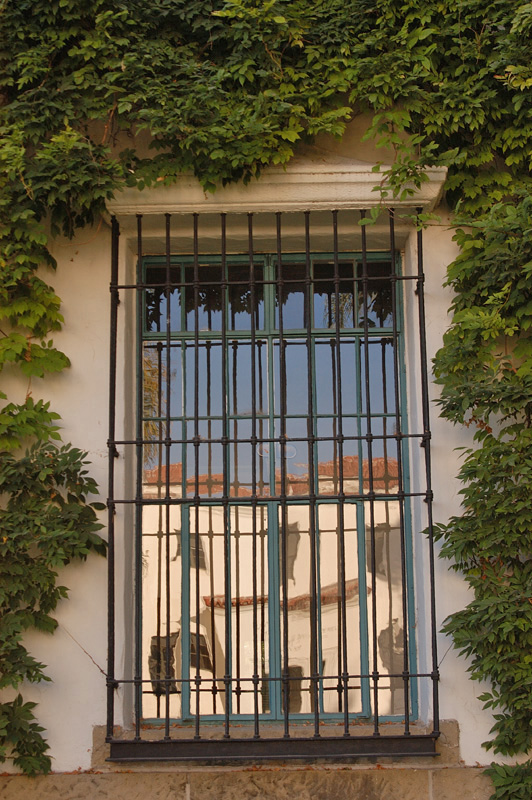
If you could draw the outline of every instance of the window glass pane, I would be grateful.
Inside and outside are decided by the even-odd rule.
[[[181,716],[181,664],[177,655],[181,626],[181,573],[178,553],[181,543],[181,513],[177,507],[167,508],[163,505],[154,504],[143,507],[141,552],[142,568],[142,637],[143,671],[145,678],[150,679],[144,684],[142,706],[144,718],[157,718],[166,714],[166,687],[168,686],[170,713],[174,716]],[[166,604],[160,601],[168,596],[170,601],[168,615]]]
[[[252,434],[252,422],[249,418],[229,421],[229,438],[232,440],[228,447],[228,453],[230,488],[230,495],[236,497],[251,497],[255,488],[255,493],[259,496],[269,495],[270,465],[268,456],[269,450],[269,443],[258,444],[255,448],[249,441]],[[261,420],[256,422],[256,434],[259,440],[268,437],[269,425],[267,421]],[[253,464],[254,462],[255,486],[253,488]]]
[[[315,471],[319,495],[336,495],[341,491],[340,476],[340,447],[338,443],[339,429],[338,421],[335,417],[327,419],[320,419],[318,425],[318,433],[321,440],[317,443],[318,463]],[[359,442],[345,439],[342,446],[343,486],[344,492],[359,493],[360,487]],[[324,441],[321,437],[325,437]]]
[[[364,305],[364,296],[361,283],[359,283],[358,309],[359,317],[359,326],[363,327],[365,318],[369,327],[391,327],[393,323],[393,311],[391,273],[392,266],[391,261],[381,262],[370,261],[368,265],[367,301]],[[361,278],[363,273],[362,265],[358,264],[358,276]]]
[[[180,416],[182,412],[182,348],[180,343],[171,342],[169,351],[165,343],[161,342],[148,341],[143,344],[142,353],[142,362],[143,414],[145,420],[169,416]],[[167,396],[167,388],[170,389],[170,406],[168,409]]]
[[[224,713],[226,700],[223,678],[226,671],[226,662],[224,646],[226,629],[224,600],[225,594],[224,565],[224,512],[221,506],[206,506],[197,508],[183,509],[188,518],[189,553],[204,554],[203,564],[199,558],[189,562],[189,584],[188,613],[186,608],[182,611],[188,614],[187,624],[188,634],[183,637],[183,662],[186,674],[190,676],[187,699],[191,714],[210,715]],[[202,681],[197,688],[196,677]]]
[[[275,321],[275,325],[278,329],[280,323],[279,304],[282,303],[282,314],[283,330],[302,329],[306,327],[306,294],[305,287],[306,269],[305,264],[297,264],[288,262],[282,264],[282,271],[283,287],[276,286]]]
[[[230,330],[250,330],[252,309],[251,304],[250,271],[250,264],[228,264],[228,326]],[[264,326],[264,287],[262,282],[264,278],[263,264],[254,263],[255,282],[254,291],[254,320],[255,330],[262,330]]]
[[[207,264],[200,263],[198,270],[199,283],[197,311],[199,331],[220,331],[222,326],[222,293],[221,286],[222,274],[221,265]],[[194,266],[187,266],[185,270],[185,280],[187,285],[185,289],[186,330],[195,331],[195,322],[196,316],[195,311]]]
[[[268,409],[267,346],[263,341],[256,342],[253,362],[251,342],[236,339],[228,342],[227,349],[227,364],[228,374],[227,378],[228,406],[229,415],[252,416],[253,409],[252,386],[251,373],[254,366],[255,374],[255,415],[265,415]],[[220,383],[215,389],[220,394]]]
[[[196,381],[197,383],[197,408],[198,416],[221,416],[223,407],[222,376],[222,344],[217,341],[201,341],[198,346],[197,359],[197,373],[196,369],[196,357],[194,343],[186,343],[186,417],[194,417],[196,405]]]
[[[282,446],[278,440],[280,433],[280,423],[277,419],[275,426],[275,436],[276,440],[273,450],[275,457],[276,493],[280,493],[281,489],[282,464],[283,458],[286,484],[285,490],[288,495],[309,495],[309,452],[307,439],[308,431],[308,418],[288,418],[285,423],[285,432],[289,440]]]
[[[314,328],[335,328],[338,317],[340,328],[353,328],[354,298],[353,263],[340,262],[338,266],[339,283],[338,288],[338,302],[337,304],[334,261],[327,262],[315,262],[313,266],[314,274]]]
[[[151,266],[146,267],[145,276],[145,282],[147,286],[144,297],[145,305],[145,319],[144,324],[147,332],[167,332],[168,296],[170,300],[170,322],[172,330],[181,330],[181,289],[179,288],[181,268],[177,266],[170,266],[170,279],[171,287],[167,290],[165,285],[167,281],[167,265]]]
[[[353,339],[347,340],[343,338],[340,345],[341,365],[342,409],[342,415],[351,414],[355,414],[359,410],[360,376],[360,370],[358,360],[358,348],[357,341]]]
[[[186,479],[187,493],[190,497],[196,494],[196,490],[199,495],[207,497],[220,497],[223,492],[223,472],[224,456],[223,445],[212,439],[221,438],[222,425],[220,421],[210,424],[206,419],[198,422],[197,428],[200,441],[198,446],[188,443],[186,449]],[[190,443],[195,434],[196,425],[190,421],[187,425],[187,438]],[[211,437],[209,442],[209,426]]]
[[[283,711],[288,694],[288,706],[290,713],[309,713],[313,707],[313,696],[317,695],[316,686],[313,693],[310,677],[315,670],[317,655],[316,597],[311,592],[311,564],[310,509],[308,505],[291,505],[279,509],[279,561],[280,583],[281,625],[281,675],[288,666],[288,679],[286,683],[281,682],[281,699]],[[286,635],[288,643],[288,651],[285,656],[284,645]],[[286,590],[286,598],[283,589],[283,583]]]
[[[306,342],[302,340],[294,340],[290,339],[284,341],[284,352],[285,368],[281,374],[280,353],[280,345],[278,341],[274,343],[274,362],[275,372],[274,379],[275,401],[275,413],[279,414],[284,410],[287,415],[296,415],[308,413],[308,351]],[[282,396],[284,400],[284,408],[281,402]]]
[[[252,676],[257,673],[261,679],[269,676],[268,563],[268,536],[267,511],[264,507],[230,506],[225,517],[223,507],[216,506],[190,510],[190,538],[201,542],[201,549],[205,554],[206,568],[190,566],[190,674],[193,679],[198,671],[202,681],[199,697],[200,714],[223,714],[228,703],[232,714],[252,714],[256,705]],[[269,713],[269,694],[266,683],[260,679],[256,695],[259,713]],[[228,654],[231,660],[232,690],[229,699],[225,695],[223,678],[226,673]],[[190,704],[193,711],[198,699],[194,681],[191,681]],[[224,566],[226,562],[230,580],[227,593]],[[226,653],[226,636],[231,643],[231,653]],[[197,638],[200,646],[199,664],[196,655]]]
[[[380,501],[373,504],[373,528],[371,524],[371,512],[369,503],[366,503],[365,513],[366,519],[366,552],[368,595],[372,598],[371,612],[375,614],[377,631],[377,663],[376,667],[382,676],[379,680],[379,714],[404,714],[404,681],[399,677],[389,677],[403,671],[405,646],[402,600],[404,588],[401,567],[402,562],[401,525],[399,501]],[[372,557],[375,563],[375,577],[374,582],[371,569]],[[372,645],[371,629],[368,634]]]
[[[342,508],[336,504],[319,504],[318,509],[319,537],[319,612],[322,666],[324,678],[322,684],[322,697],[323,711],[331,713],[343,713],[346,703],[349,712],[360,712],[362,708],[361,681],[361,657],[360,591],[365,588],[361,586],[358,559],[358,543],[356,505],[344,504]],[[347,692],[337,677],[345,673],[345,666],[349,675]]]
[[[369,406],[371,414],[394,413],[395,409],[394,359],[393,342],[392,338],[370,338],[367,344],[361,343],[360,347],[361,373],[361,396],[363,414],[368,412],[368,391],[369,389]],[[366,386],[366,350],[369,370],[369,386]]]
[[[222,290],[222,262],[200,256],[198,288],[194,291],[194,265],[171,266],[170,309],[167,305],[166,265],[148,266],[145,275],[145,328],[152,338],[142,344],[143,401],[142,566],[144,717],[165,717],[167,692],[173,718],[261,714],[280,721],[287,707],[290,714],[336,714],[371,714],[371,669],[379,670],[380,714],[404,714],[403,682],[390,676],[401,671],[404,648],[402,542],[398,500],[380,499],[399,490],[399,444],[395,438],[397,382],[393,338],[372,331],[393,324],[390,260],[368,261],[367,304],[362,301],[360,264],[346,254],[337,266],[339,283],[334,280],[334,262],[327,255],[312,257],[311,309],[307,304],[306,266],[299,254],[282,264],[282,287],[276,282],[275,255],[259,254],[255,263],[255,301],[252,306],[249,261],[234,247],[226,265],[226,289]],[[372,622],[376,621],[378,664],[372,664]],[[167,310],[171,317],[172,342],[166,342]],[[370,335],[354,329],[367,320]],[[253,326],[257,332],[254,349],[249,336]],[[281,309],[284,334],[279,336]],[[366,492],[378,495],[370,503]],[[229,689],[223,678],[230,673]]]

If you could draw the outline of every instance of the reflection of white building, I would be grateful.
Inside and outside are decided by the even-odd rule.
[[[353,502],[318,502],[312,534],[309,503],[288,503],[285,508],[286,541],[283,547],[281,509],[264,501],[254,511],[250,504],[231,504],[226,513],[221,505],[173,505],[168,508],[148,504],[143,511],[143,669],[155,682],[144,691],[143,717],[164,716],[164,678],[169,679],[171,716],[178,718],[196,711],[197,685],[200,689],[199,711],[203,715],[225,714],[228,701],[231,714],[253,714],[257,703],[259,713],[279,716],[283,707],[283,671],[288,665],[289,705],[291,714],[309,714],[318,701],[321,713],[341,714],[347,702],[350,713],[370,715],[372,703],[367,674],[379,671],[379,715],[400,714],[404,708],[402,681],[388,675],[402,671],[403,628],[400,526],[398,501]],[[396,491],[396,462],[375,459],[373,480],[376,491]],[[337,492],[337,480],[331,463],[319,464],[320,498]],[[156,470],[145,470],[144,497],[156,499],[167,487],[164,470],[158,483]],[[353,458],[345,464],[345,485],[357,491],[360,484],[358,465]],[[170,497],[182,496],[180,463],[170,466]],[[296,496],[305,476],[288,476],[291,496]],[[199,485],[214,487],[218,476],[200,476]],[[232,674],[229,702],[226,697],[224,674]],[[369,467],[363,463],[360,474],[364,486]],[[338,676],[347,671],[348,683],[340,685]],[[285,624],[289,651],[283,652]],[[279,571],[268,568],[273,559],[279,563]],[[166,657],[167,634],[172,653]]]

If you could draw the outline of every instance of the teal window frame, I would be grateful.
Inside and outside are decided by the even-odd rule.
[[[187,497],[187,427],[195,418],[187,413],[187,349],[196,343],[221,342],[222,330],[186,330],[186,304],[180,304],[181,330],[148,330],[145,299],[142,306],[142,344],[171,341],[180,344],[183,404],[180,415],[161,418],[142,418],[143,423],[168,421],[181,424],[182,497]],[[279,333],[275,318],[276,254],[253,254],[254,265],[262,264],[264,279],[263,317],[264,327],[255,329],[257,338],[266,342],[267,354],[268,413],[256,417],[268,424],[271,438],[275,436],[275,425],[281,415],[273,395],[275,382],[274,352]],[[192,670],[189,644],[191,635],[190,580],[192,567],[190,557],[191,539],[188,509],[192,514],[193,498],[188,502],[182,501],[181,554],[183,603],[181,640],[182,721],[192,720],[194,716],[191,700]],[[360,618],[361,673],[367,675],[361,679],[362,712],[349,713],[350,717],[371,718],[370,664],[366,575],[365,500],[361,497],[344,500],[345,505],[356,508]],[[269,603],[270,713],[260,714],[262,721],[282,721],[284,715],[281,694],[280,578],[277,570],[268,569],[269,595],[276,602]],[[373,327],[368,340],[381,340],[394,332],[396,336],[402,429],[407,432],[406,385],[405,381],[402,300],[402,286],[398,282],[395,300],[395,326]],[[405,562],[407,585],[409,662],[415,673],[416,653],[414,613],[412,549],[409,502],[404,503]],[[279,564],[279,544],[278,501],[265,497],[257,503],[268,510],[268,565]],[[364,325],[340,328],[341,342],[355,343],[358,355],[357,374],[361,377],[363,370],[360,355],[365,333]],[[311,328],[312,347],[313,395],[316,399],[316,345],[331,340],[331,327],[317,327],[313,324]],[[148,284],[149,270],[154,267],[165,267],[168,261],[162,256],[145,256],[139,264],[141,285]],[[357,413],[343,413],[343,419],[355,418],[358,438],[363,436],[364,415],[360,384],[356,403]],[[307,327],[283,328],[283,340],[306,346]],[[375,263],[393,261],[397,267],[401,255],[388,252],[367,252],[368,269]],[[226,349],[234,342],[250,342],[250,329],[225,329]],[[194,266],[194,256],[171,256],[170,268],[179,270],[183,281],[186,269]],[[418,714],[417,679],[410,678],[410,719],[416,719]],[[323,677],[319,681],[320,719],[332,721],[342,718],[342,712],[324,712],[323,707]],[[362,264],[362,254],[355,252],[342,253],[338,254],[338,264],[353,262],[354,273]],[[410,489],[407,442],[403,441],[401,446],[404,469],[403,489],[407,494]],[[305,253],[282,253],[283,268],[305,263]],[[319,474],[315,474],[316,506],[339,503],[337,499],[319,495]],[[222,266],[221,256],[199,255],[199,265]],[[312,271],[315,264],[334,260],[334,253],[311,253]],[[226,265],[249,265],[248,255],[227,255]],[[358,444],[359,484],[364,485],[362,437]],[[318,437],[318,419],[334,419],[335,413],[321,414],[314,412],[313,417],[314,436]],[[269,487],[275,486],[276,460],[269,458]],[[254,719],[254,714],[240,714],[230,709],[231,719],[243,722]],[[227,412],[226,423],[249,419],[248,415]],[[223,415],[199,415],[199,421],[223,422]],[[215,497],[202,497],[201,506],[218,506],[220,500]],[[305,722],[312,718],[312,713],[296,713],[291,720]],[[221,721],[223,714],[202,715],[202,722]],[[306,501],[296,499],[286,500],[286,506],[303,505]],[[228,501],[229,507],[242,505],[242,498],[236,497]],[[285,420],[302,419],[301,414],[286,413]],[[377,415],[395,420],[396,410]],[[318,464],[318,444],[314,443],[314,461]],[[228,290],[223,300],[228,318]],[[397,719],[396,715],[379,717],[380,721]],[[234,695],[234,689],[227,694],[231,705]],[[139,380],[142,373],[142,364],[138,364]],[[321,615],[321,600],[318,600],[318,615]],[[311,313],[314,318],[315,310],[312,302]],[[229,377],[226,373],[225,380],[229,386]],[[353,300],[358,296],[354,289]]]

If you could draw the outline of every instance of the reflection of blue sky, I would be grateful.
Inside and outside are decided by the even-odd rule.
[[[239,481],[250,486],[254,458],[257,482],[268,484],[272,470],[280,471],[282,447],[266,440],[280,437],[280,371],[278,342],[273,343],[274,362],[272,366],[274,409],[269,409],[268,364],[268,344],[262,339],[255,348],[256,404],[255,434],[262,440],[255,453],[249,443],[228,444],[226,451],[220,442],[208,444],[206,439],[221,440],[223,407],[222,342],[200,343],[197,354],[198,376],[197,406],[198,416],[212,419],[198,419],[197,430],[201,441],[198,451],[198,465],[194,445],[173,444],[170,449],[170,463],[184,463],[187,478],[193,478],[197,468],[199,475],[223,475],[225,457],[229,470],[229,482]],[[329,440],[316,443],[314,450],[314,464],[329,462],[339,457],[339,450],[333,439],[341,434],[347,438],[343,445],[343,457],[358,457],[361,461],[386,455],[397,459],[397,443],[376,438],[369,450],[368,442],[349,441],[349,437],[364,437],[368,431],[365,376],[366,344],[358,338],[343,339],[340,347],[342,375],[342,425],[338,420],[336,342],[329,338],[315,340],[313,395],[315,436]],[[308,349],[306,339],[286,339],[286,403],[285,431],[290,441],[284,450],[287,474],[304,476],[308,473],[309,453],[308,436]],[[226,343],[228,436],[232,439],[249,439],[252,434],[252,369],[251,342],[244,340],[230,340]],[[171,438],[192,440],[197,428],[193,421],[196,398],[195,384],[196,358],[193,342],[187,342],[185,348],[185,384],[186,410],[189,420],[185,425],[177,419],[182,413],[183,380],[182,343],[172,342],[169,368],[166,359],[166,344],[160,349],[162,410],[165,414],[166,378],[169,369],[171,394]],[[370,373],[371,431],[374,436],[393,435],[395,429],[394,362],[391,339],[371,338],[367,346]],[[153,368],[159,357],[154,343],[146,343],[146,357]],[[232,415],[245,417],[238,420],[231,419]],[[147,434],[153,437],[157,432],[152,429]]]
[[[221,286],[222,272],[220,259],[200,260],[198,274],[200,283],[196,294],[193,285],[195,270],[191,263],[173,263],[170,272],[170,279],[174,287],[169,290],[171,329],[193,331],[197,320],[199,331],[221,331],[223,319],[221,310],[225,299],[227,306],[226,322],[228,330],[250,330],[250,266],[247,257],[241,257],[235,261],[227,263],[228,288],[224,299]],[[355,323],[361,325],[365,315],[370,327],[392,326],[392,293],[389,279],[391,264],[388,259],[368,262],[367,312],[362,305],[362,264],[358,263],[356,278],[353,274],[354,260],[346,259],[339,261],[339,299],[341,328],[352,328]],[[282,306],[283,326],[284,330],[301,330],[306,328],[305,308],[306,294],[306,265],[299,260],[283,264],[283,301]],[[312,324],[315,329],[334,327],[336,298],[335,269],[333,260],[313,259],[311,268],[314,276],[312,307]],[[146,328],[152,332],[166,332],[167,297],[166,283],[166,266],[161,263],[146,265],[146,282],[156,285],[146,290],[146,304],[149,311]],[[264,296],[270,291],[261,284],[264,278],[275,281],[275,259],[270,256],[257,256],[254,262],[255,284],[256,330],[263,330],[266,322]],[[279,325],[279,289],[275,288],[275,325]],[[184,282],[188,285],[180,287],[174,285]]]
[[[367,430],[366,412],[367,408],[365,377],[365,345],[355,340],[341,342],[343,436],[365,436]],[[372,421],[371,430],[375,437],[393,433],[395,404],[393,375],[394,363],[391,340],[374,339],[369,342],[368,351]],[[250,418],[230,423],[230,437],[247,438],[251,437],[252,388],[250,376],[252,367],[251,342],[228,343],[227,354],[228,380],[228,415],[236,414]],[[304,440],[307,436],[308,392],[307,344],[305,340],[289,340],[285,349],[286,365],[286,398],[287,402],[286,433],[289,438]],[[316,340],[315,351],[314,411],[317,418],[316,434],[320,437],[332,437],[340,433],[338,425],[334,426],[331,418],[338,413],[335,349],[328,340]],[[198,413],[200,417],[223,417],[222,345],[218,342],[198,349]],[[255,368],[256,372],[256,434],[268,439],[268,375],[266,342],[256,344]],[[171,349],[170,373],[171,387],[171,417],[179,417],[181,413],[182,381],[182,346],[173,342]],[[195,415],[195,357],[193,343],[186,346],[186,407],[189,418]],[[297,472],[306,469],[295,465],[306,464],[308,443],[295,441],[289,457],[289,470]],[[280,372],[278,344],[274,344],[273,386],[275,418],[280,414]],[[220,439],[222,435],[222,424],[220,418],[209,423],[203,420],[198,421],[199,433],[202,438]],[[333,442],[322,442],[319,447],[318,461],[329,460],[333,457]],[[214,469],[222,472],[223,464],[221,453],[213,445],[210,457]],[[163,369],[162,401],[163,411],[166,392],[166,347],[163,345],[161,358]],[[344,455],[358,455],[362,452],[356,443],[345,442]],[[374,457],[384,455],[383,443],[376,440],[372,449]],[[172,438],[182,438],[181,425],[176,421],[172,426]],[[194,425],[189,421],[185,435],[190,439],[194,434]],[[179,446],[173,445],[171,454],[180,462]],[[243,455],[241,464],[251,467],[250,457]],[[381,416],[384,412],[390,416],[385,429]],[[271,457],[264,444],[260,458]],[[150,344],[149,359],[157,358],[156,352]],[[280,436],[277,424],[274,436]]]

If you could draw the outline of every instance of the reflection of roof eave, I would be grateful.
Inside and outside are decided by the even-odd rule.
[[[321,592],[320,599],[321,607],[338,603],[342,598],[339,593],[338,584],[334,583],[324,587]],[[231,598],[231,607],[238,608],[256,605],[260,606],[268,603],[268,597],[264,595],[255,597],[249,596],[237,598]],[[289,599],[287,605],[288,610],[307,610],[311,608],[312,597],[309,592]],[[345,602],[359,596],[359,583],[358,579],[352,579],[345,582]],[[226,599],[224,595],[218,595],[214,596],[204,596],[204,602],[207,607],[222,608],[226,608]],[[367,594],[371,593],[370,587],[367,587]],[[281,608],[284,606],[281,600]]]
[[[345,456],[343,460],[343,482],[361,481],[365,490],[369,489],[369,484],[372,483],[373,489],[391,491],[397,486],[398,476],[398,464],[396,459],[378,456],[372,459],[370,471],[370,462],[366,459],[362,461],[362,468],[360,468],[358,456]],[[196,479],[201,494],[208,490],[209,495],[214,495],[223,490],[223,475],[218,473],[210,475],[204,474],[186,479],[186,489],[195,489]],[[339,484],[339,462],[325,461],[317,464],[316,472],[318,481]],[[144,485],[166,488],[167,470],[165,465],[144,470]],[[287,472],[286,477],[287,488],[291,494],[306,494],[308,490],[308,474],[299,475]],[[182,463],[169,464],[169,487],[183,482]],[[238,494],[234,484],[230,488],[230,496],[251,496],[251,490],[246,486],[238,485]],[[281,484],[281,472],[276,470],[275,483],[277,489]]]

